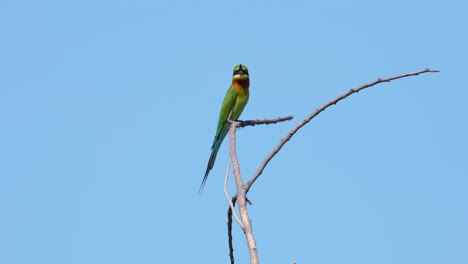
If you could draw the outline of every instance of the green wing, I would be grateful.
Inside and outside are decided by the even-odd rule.
[[[217,141],[221,140],[222,141],[226,135],[230,124],[227,124],[227,119],[228,119],[231,112],[236,103],[236,99],[238,94],[236,90],[234,88],[230,87],[225,96],[220,112],[217,129],[213,143],[212,148],[213,149]]]

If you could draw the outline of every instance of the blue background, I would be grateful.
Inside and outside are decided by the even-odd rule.
[[[262,263],[468,263],[468,152],[466,62],[468,58],[467,4],[459,1],[133,1],[16,1],[2,0],[0,9],[0,264],[41,263],[228,263],[226,220],[227,203],[223,191],[224,172],[229,161],[228,144],[223,144],[202,196],[196,195],[207,164],[221,103],[231,80],[233,66],[242,62],[250,68],[251,96],[241,120],[294,115],[294,121],[274,125],[243,128],[238,131],[238,154],[244,178],[250,177],[263,159],[292,127],[318,107],[351,88],[376,79],[427,68],[442,70],[372,87],[329,108],[296,134],[272,161],[248,194],[253,205],[249,207]],[[235,255],[238,263],[248,263],[248,255],[243,234],[236,224],[234,230]],[[229,191],[234,194],[232,176]]]

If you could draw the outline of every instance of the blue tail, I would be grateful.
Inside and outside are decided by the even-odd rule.
[[[218,151],[222,142],[223,141],[218,140],[213,146],[211,155],[210,156],[206,171],[205,175],[200,186],[198,194],[201,195],[202,192],[207,179],[208,175],[210,171],[213,167],[215,162]]]

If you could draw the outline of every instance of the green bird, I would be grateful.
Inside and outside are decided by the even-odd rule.
[[[234,121],[238,119],[247,104],[249,97],[249,89],[250,83],[248,69],[245,65],[239,64],[233,68],[233,76],[232,83],[224,98],[220,113],[216,132],[213,143],[211,148],[212,152],[210,156],[205,175],[202,182],[199,191],[199,195],[202,192],[210,171],[213,167],[220,147],[229,130],[231,124],[228,119]]]

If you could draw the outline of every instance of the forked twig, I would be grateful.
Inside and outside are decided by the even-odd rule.
[[[267,156],[260,165],[255,173],[244,186],[240,173],[239,165],[236,154],[236,137],[235,132],[237,127],[251,126],[259,124],[269,124],[281,121],[290,120],[292,116],[270,120],[252,120],[237,122],[232,122],[230,130],[230,148],[231,160],[233,164],[234,174],[236,182],[237,194],[229,200],[230,206],[228,210],[228,230],[230,254],[231,264],[234,264],[233,248],[232,243],[232,216],[236,201],[238,201],[239,210],[243,225],[239,224],[245,233],[250,255],[250,263],[257,264],[258,260],[257,250],[252,230],[251,221],[248,215],[246,204],[246,195],[255,181],[256,181],[271,160],[292,137],[301,128],[319,114],[328,108],[349,96],[362,90],[368,88],[377,84],[411,76],[416,76],[423,73],[432,72],[439,72],[439,70],[424,69],[419,71],[407,73],[383,79],[380,78],[375,81],[365,84],[350,90],[343,94],[335,98],[317,109],[308,116],[287,133],[285,137],[281,139],[275,148]],[[225,190],[227,189],[226,185],[227,177],[225,183]]]
[[[242,179],[240,172],[240,166],[237,158],[236,151],[236,144],[235,146],[236,138],[236,130],[240,122],[233,122],[231,125],[229,133],[230,133],[230,153],[231,159],[233,166],[234,175],[235,179],[237,192],[236,197],[237,197],[239,213],[243,224],[242,228],[244,232],[246,239],[249,251],[250,261],[251,264],[259,264],[257,249],[255,240],[252,229],[252,224],[248,212],[246,202],[246,194]]]

